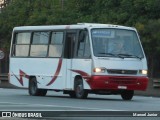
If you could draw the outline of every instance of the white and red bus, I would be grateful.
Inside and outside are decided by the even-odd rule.
[[[145,55],[137,32],[135,28],[116,25],[102,24],[83,23],[79,23],[74,25],[63,25],[41,26],[29,26],[15,27],[13,30],[10,53],[10,64],[9,73],[10,83],[16,86],[29,89],[29,94],[35,96],[45,96],[48,90],[63,91],[64,94],[68,94],[72,97],[81,98],[87,98],[88,93],[103,94],[105,95],[110,94],[120,94],[123,100],[131,100],[134,94],[134,90],[146,90],[148,84],[147,69],[147,63]]]

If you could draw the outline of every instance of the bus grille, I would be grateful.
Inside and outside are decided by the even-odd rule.
[[[133,75],[137,74],[137,70],[121,70],[111,69],[107,69],[107,72],[110,74],[129,74]]]
[[[110,79],[110,83],[123,84],[136,84],[136,82],[137,78],[123,78],[115,77],[111,77]]]

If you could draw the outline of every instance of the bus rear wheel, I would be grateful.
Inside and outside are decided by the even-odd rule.
[[[34,76],[33,79],[32,77],[30,81],[29,79],[29,94],[32,96],[45,96],[47,93],[47,89],[38,89],[37,82],[36,78]]]
[[[83,83],[82,79],[78,78],[77,80],[76,78],[75,85],[75,93],[76,97],[80,99],[84,99],[87,98],[88,94],[88,92],[84,89],[83,84]]]
[[[121,95],[122,99],[125,100],[131,100],[133,98],[134,94],[134,90],[126,90],[122,92]]]
[[[70,97],[72,98],[76,98],[76,93],[74,91],[70,91],[72,92],[69,92]]]

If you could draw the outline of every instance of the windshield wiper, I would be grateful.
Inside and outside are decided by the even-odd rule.
[[[111,55],[115,56],[114,55],[116,54],[109,53],[102,52],[97,54],[100,54]]]
[[[103,52],[105,53],[99,53],[97,54],[102,54],[106,55],[102,57],[108,56],[106,57],[116,57],[123,58],[123,59],[125,58],[116,54],[111,53],[107,53]],[[99,55],[99,57],[100,57],[100,56]]]
[[[137,58],[141,60],[142,58],[135,55],[125,54],[118,54],[116,55],[121,56],[129,58]]]

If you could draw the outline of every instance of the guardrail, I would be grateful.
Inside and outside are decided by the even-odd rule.
[[[4,74],[0,74],[0,81],[8,81],[8,74],[6,73]]]
[[[160,88],[160,79],[153,79],[153,87],[156,88]]]
[[[8,77],[8,73],[4,73],[6,74],[0,74],[0,88],[15,88],[15,86],[11,85],[9,82]]]

